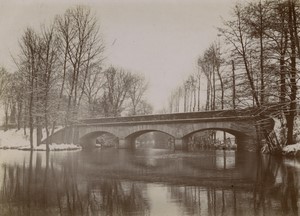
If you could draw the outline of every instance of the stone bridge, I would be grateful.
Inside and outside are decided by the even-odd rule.
[[[155,131],[161,132],[169,135],[174,138],[174,147],[176,150],[187,149],[187,139],[193,134],[200,131],[209,130],[218,130],[227,132],[235,136],[238,149],[253,151],[258,150],[258,142],[261,138],[261,126],[257,124],[258,118],[254,116],[251,110],[224,110],[220,111],[197,112],[185,113],[152,115],[125,117],[90,119],[84,119],[70,126],[60,130],[53,134],[48,140],[42,142],[57,143],[70,143],[79,144],[85,147],[96,144],[96,138],[106,133],[112,134],[117,137],[119,141],[117,145],[118,148],[135,148],[135,139],[142,134]],[[269,120],[269,128],[273,129],[273,122]]]

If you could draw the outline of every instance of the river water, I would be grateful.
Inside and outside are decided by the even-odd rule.
[[[173,152],[168,150],[148,149],[139,149],[134,151],[113,149],[98,149],[93,151],[59,152],[52,152],[48,154],[44,152],[31,152],[12,150],[0,150],[0,215],[18,216],[29,215],[45,216],[50,215],[90,215],[121,216],[126,215],[141,216],[145,215],[162,216],[171,216],[182,215],[186,216],[201,215],[299,215],[300,195],[299,191],[300,183],[300,161],[294,160],[277,158],[233,151],[211,150],[196,152]]]

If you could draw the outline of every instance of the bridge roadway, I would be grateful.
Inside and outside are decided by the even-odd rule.
[[[260,133],[261,130],[259,125],[257,125],[257,118],[253,109],[247,109],[243,110],[225,110],[219,111],[197,112],[184,113],[149,115],[125,117],[85,119],[80,120],[70,126],[60,130],[53,134],[48,140],[42,142],[57,143],[73,143],[82,145],[84,147],[90,147],[96,144],[96,138],[103,134],[107,133],[112,134],[118,138],[119,142],[116,147],[121,148],[135,148],[134,142],[137,137],[147,132],[158,131],[169,135],[174,138],[174,149],[179,150],[186,149],[188,140],[191,135],[197,132],[207,130],[219,130],[227,132],[235,136],[238,148],[250,151],[256,151],[258,148],[258,142],[261,136]],[[272,128],[274,126],[270,124]]]

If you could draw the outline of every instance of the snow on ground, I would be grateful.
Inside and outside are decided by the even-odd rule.
[[[283,147],[282,151],[283,155],[292,156],[299,154],[300,154],[300,143],[296,143],[298,144],[288,145],[284,147]]]
[[[8,130],[6,131],[0,130],[0,149],[13,149],[26,150],[30,150],[29,131],[27,131],[27,135],[24,135],[24,131],[20,130],[12,129],[13,130]],[[54,143],[49,145],[49,147],[51,151],[72,150],[76,150],[81,149],[81,147],[74,144],[56,144]],[[46,145],[44,144],[37,146],[35,141],[34,144],[34,150],[41,151],[45,151],[46,149]],[[35,140],[36,134],[34,130],[34,140]]]
[[[290,145],[286,145],[286,135],[287,131],[286,126],[286,119],[285,119],[282,114],[281,119],[273,117],[274,123],[274,131],[281,147],[282,149],[281,148],[282,155],[289,156],[300,156],[300,116],[296,116],[294,124],[294,133],[293,131],[294,136],[294,140],[296,144]],[[267,145],[264,145],[261,150],[264,153],[269,153]]]
[[[285,139],[286,135],[286,131],[285,130],[286,120],[284,119],[281,120],[277,118],[273,118],[274,122],[274,127],[273,129],[275,133],[279,143],[282,146],[284,146],[286,141]]]
[[[50,151],[54,151],[69,150],[78,150],[80,149],[81,151],[81,147],[74,144],[58,144],[54,143],[50,145],[49,146]],[[34,150],[39,151],[46,151],[46,146],[45,144],[41,144],[41,145],[34,147]],[[17,148],[20,150],[30,150],[30,146],[26,146],[24,147]]]
[[[11,129],[13,130],[8,130],[6,131],[0,130],[0,149],[18,149],[18,148],[26,146],[30,146],[29,137],[28,135],[24,135],[24,134],[23,130],[19,130]]]

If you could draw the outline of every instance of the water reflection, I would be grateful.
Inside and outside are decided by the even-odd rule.
[[[0,215],[127,215],[287,215],[298,215],[300,162],[296,160],[284,160],[268,156],[258,156],[253,154],[239,153],[232,151],[208,151],[196,153],[176,153],[165,150],[148,150],[130,151],[110,149],[89,152],[61,152],[47,154],[43,152],[26,152],[4,151],[0,152],[0,157],[4,154],[15,156],[15,160],[10,157],[1,157],[0,180]]]

